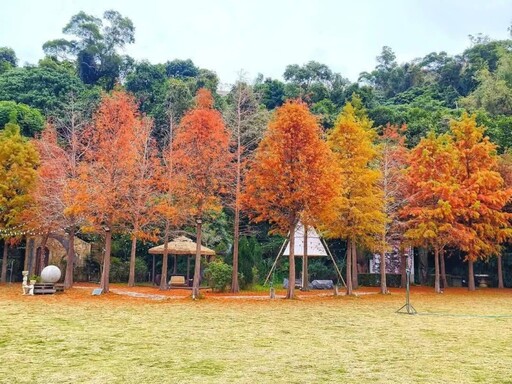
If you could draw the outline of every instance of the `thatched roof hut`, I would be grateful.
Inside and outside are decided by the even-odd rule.
[[[172,255],[192,255],[196,254],[196,242],[184,236],[180,236],[168,243],[168,253]],[[164,244],[149,248],[149,254],[164,254]],[[215,255],[215,251],[212,250],[204,246],[201,246],[201,255]]]

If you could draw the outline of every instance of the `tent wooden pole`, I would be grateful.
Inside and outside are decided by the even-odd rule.
[[[190,278],[190,257],[191,256],[187,255],[187,274],[186,272],[187,284]]]
[[[289,241],[289,233],[288,236],[284,243],[282,245],[274,262],[265,280],[264,285],[266,285],[272,273],[276,266],[278,260],[285,248]]]
[[[155,256],[153,253],[152,268],[152,282],[154,285],[155,281],[155,269],[156,263]]]
[[[342,282],[343,282],[343,286],[347,287],[346,286],[345,280],[344,280],[342,275],[331,252],[324,239],[320,237],[320,240],[324,246],[334,265],[339,277],[340,277]]]

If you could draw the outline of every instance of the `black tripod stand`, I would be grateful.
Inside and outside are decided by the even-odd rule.
[[[412,315],[417,313],[417,312],[414,307],[410,304],[410,269],[406,269],[406,302],[401,308],[396,311],[398,313],[405,313],[410,314]]]

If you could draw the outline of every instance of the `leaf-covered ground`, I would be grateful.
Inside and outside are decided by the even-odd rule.
[[[404,304],[404,291],[394,289],[391,295],[381,296],[362,288],[358,297],[334,297],[328,292],[299,293],[299,299],[290,301],[282,299],[270,300],[265,292],[242,293],[236,296],[206,293],[206,299],[193,302],[187,297],[190,291],[176,290],[163,292],[151,287],[128,288],[122,285],[112,285],[116,293],[91,297],[92,286],[75,288],[62,294],[30,297],[22,296],[20,284],[0,287],[0,383],[320,383],[324,382],[389,383],[512,383],[512,291],[488,289],[470,293],[463,289],[447,289],[443,295],[435,295],[430,288],[412,288],[411,301],[420,314],[413,316],[394,313]],[[128,296],[126,292],[138,293],[140,297]]]

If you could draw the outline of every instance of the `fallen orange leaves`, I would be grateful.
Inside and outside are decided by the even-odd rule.
[[[92,296],[92,290],[98,287],[98,284],[86,283],[77,283],[75,287],[60,293],[49,295],[23,296],[21,292],[21,284],[16,284],[0,286],[0,302],[13,301],[29,303],[50,304],[63,304],[71,306],[104,305],[128,306],[178,302],[188,301],[193,302],[190,298],[192,290],[176,289],[161,291],[157,287],[147,286],[128,287],[124,284],[111,284],[111,292],[98,296]],[[208,290],[201,291],[205,299],[200,302],[208,302],[214,305],[249,304],[260,305],[268,305],[272,302],[278,302],[287,295],[285,289],[277,289],[275,301],[269,298],[269,292],[261,291],[242,291],[237,294],[227,292],[223,293],[212,292]],[[362,299],[365,304],[372,303],[384,303],[401,299],[405,294],[405,290],[398,288],[389,288],[391,295],[378,295],[379,287],[364,287],[355,292],[357,298]],[[461,296],[471,297],[475,295],[489,297],[497,297],[510,296],[511,292],[509,289],[483,289],[476,292],[469,292],[467,288],[447,288],[441,300],[458,300]],[[297,293],[297,301],[306,301],[310,303],[321,302],[344,299],[349,300],[354,299],[343,296],[334,297],[332,290],[315,290]],[[438,300],[439,296],[434,293],[430,286],[411,287],[411,297],[420,296],[424,299]],[[140,297],[129,296],[128,294],[140,294]],[[151,296],[157,296],[158,300]]]

